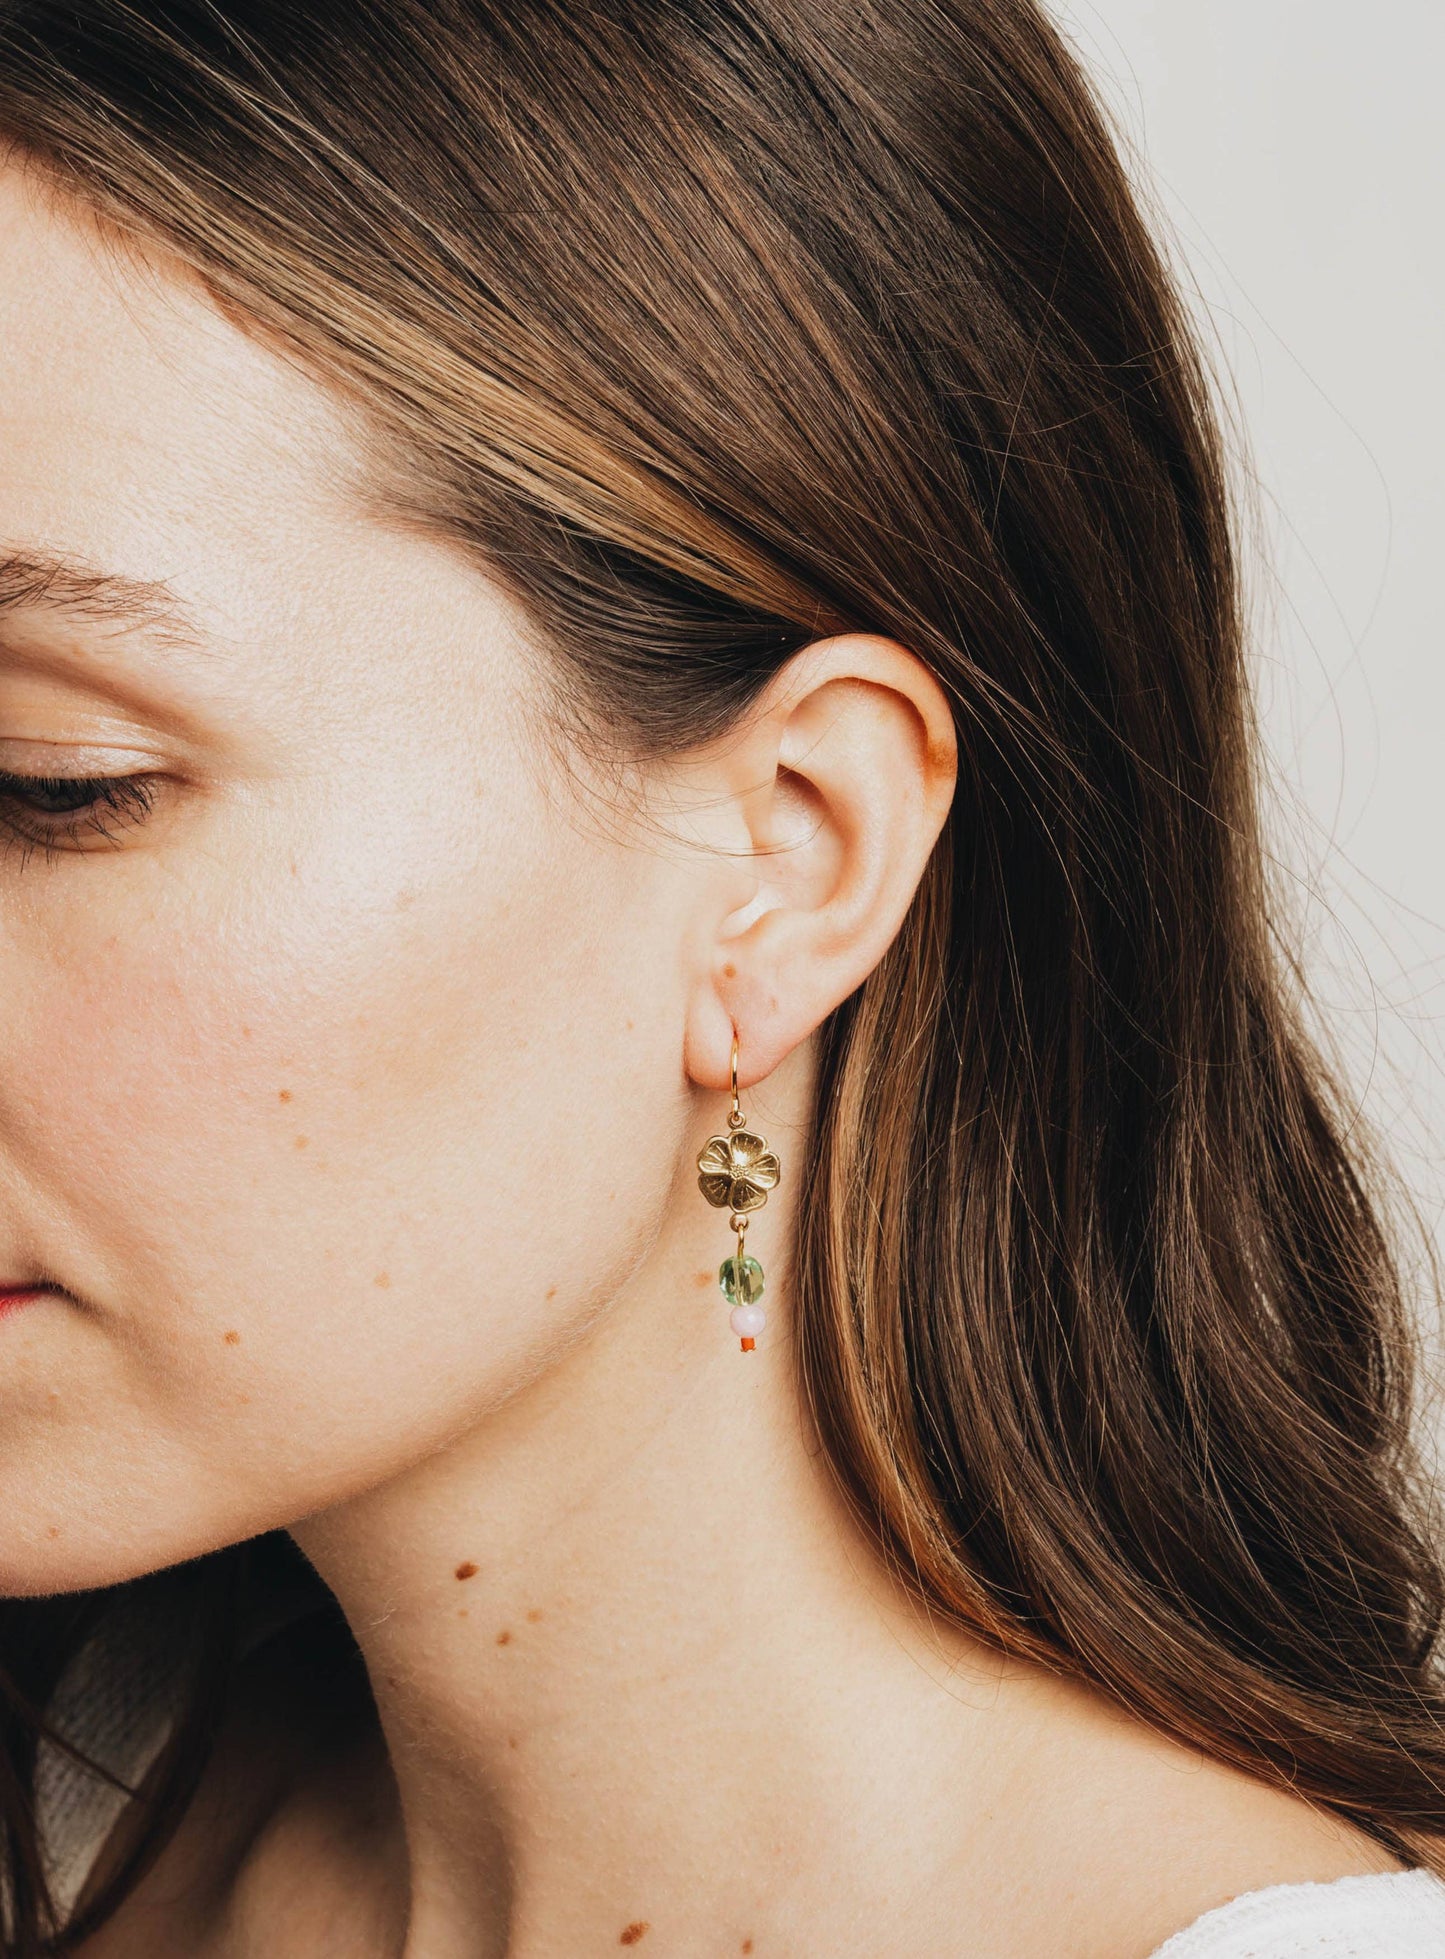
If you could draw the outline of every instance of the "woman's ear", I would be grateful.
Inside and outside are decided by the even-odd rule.
[[[768,1075],[874,969],[902,923],[952,802],[957,770],[956,731],[947,698],[924,663],[890,639],[850,633],[813,643],[789,659],[728,739],[692,759],[698,779],[692,785],[741,845],[751,895],[737,906],[739,849],[729,851],[733,876],[718,881],[713,914],[703,920],[684,1057],[690,1077],[704,1087],[727,1087],[733,1025],[739,1033],[740,1083],[746,1087]]]

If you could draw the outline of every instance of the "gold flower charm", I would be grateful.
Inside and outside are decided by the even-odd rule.
[[[744,1215],[764,1206],[768,1192],[777,1186],[781,1172],[778,1157],[769,1149],[765,1139],[745,1129],[735,1129],[731,1134],[711,1136],[697,1157],[699,1188],[710,1205]]]

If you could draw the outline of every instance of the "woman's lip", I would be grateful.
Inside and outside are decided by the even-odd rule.
[[[44,1294],[49,1289],[42,1285],[13,1284],[5,1283],[0,1285],[0,1313],[8,1312]]]

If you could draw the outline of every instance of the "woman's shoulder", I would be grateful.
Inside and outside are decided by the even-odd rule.
[[[1388,1848],[1339,1812],[1152,1729],[1100,1694],[1075,1683],[1048,1680],[1026,1685],[1038,1705],[1037,1768],[1026,1776],[1027,1805],[1010,1820],[1022,1829],[1028,1866],[1037,1874],[1024,1934],[1026,1949],[1044,1952],[1061,1917],[1070,1924],[1074,1951],[1098,1959],[1299,1959],[1316,1954],[1333,1959],[1397,1959],[1391,1916],[1385,1945],[1321,1943],[1321,1934],[1338,1922],[1355,1930],[1376,1903],[1382,1912],[1428,1914],[1414,1945],[1399,1945],[1398,1959],[1445,1959],[1445,1885],[1425,1872],[1408,1871]],[[1261,1942],[1277,1921],[1280,1943]]]
[[[1280,1884],[1249,1892],[1207,1912],[1156,1949],[1153,1959],[1441,1959],[1445,1952],[1445,1882],[1423,1869],[1347,1876],[1330,1881]]]

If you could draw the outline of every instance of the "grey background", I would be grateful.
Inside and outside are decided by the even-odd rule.
[[[1377,0],[1369,9],[1339,0],[1053,0],[1054,14],[1099,81],[1129,148],[1133,170],[1201,318],[1220,378],[1238,479],[1250,513],[1247,561],[1258,699],[1269,760],[1268,821],[1320,1013],[1361,1109],[1433,1242],[1445,1252],[1445,608],[1442,593],[1445,253],[1442,79],[1445,75],[1445,8],[1436,0]]]

